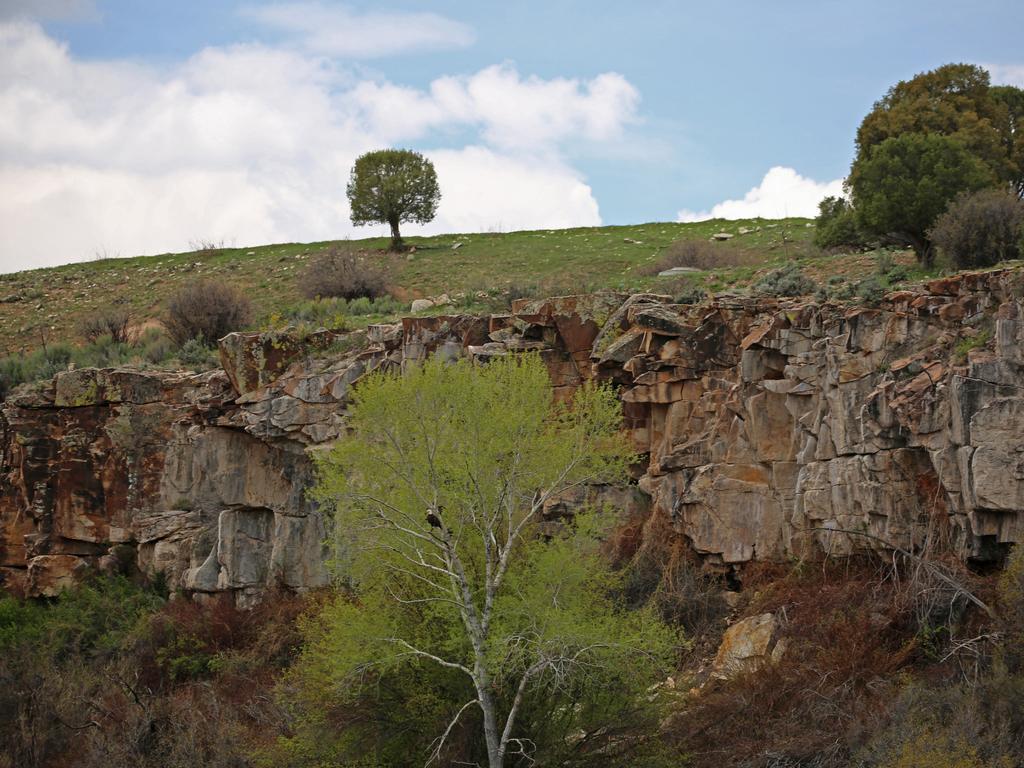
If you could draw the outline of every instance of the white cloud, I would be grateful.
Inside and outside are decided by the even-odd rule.
[[[597,203],[590,189],[573,170],[560,164],[538,163],[529,159],[518,159],[481,147],[468,147],[461,150],[446,150],[431,152],[443,193],[437,220],[429,226],[434,232],[501,231],[600,225],[601,221]]]
[[[599,210],[591,189],[564,157],[567,143],[608,141],[635,119],[637,91],[620,75],[608,74],[585,80],[524,78],[508,64],[462,77],[441,77],[425,89],[404,88],[385,81],[360,81],[328,59],[258,44],[204,49],[179,65],[157,71],[131,62],[81,61],[34,23],[0,24],[0,232],[0,272],[84,259],[101,250],[129,255],[187,249],[190,241],[201,239],[248,244],[369,236],[377,230],[351,226],[343,188],[355,156],[369,150],[402,143],[430,147],[434,135],[466,135],[466,146],[426,151],[435,160],[443,189],[438,219],[420,231],[473,231],[599,224]]]
[[[375,131],[398,140],[419,136],[427,129],[458,124],[479,128],[489,144],[516,150],[544,147],[571,139],[601,142],[618,138],[627,124],[634,122],[640,93],[618,73],[606,73],[589,80],[558,78],[547,80],[535,77],[524,78],[509,64],[488,67],[470,76],[448,76],[435,80],[427,92],[386,83],[364,82],[352,94]]]
[[[1024,64],[984,64],[983,67],[989,71],[992,83],[996,85],[1010,85],[1024,88]]]
[[[314,2],[293,2],[244,7],[243,14],[263,24],[289,33],[304,48],[312,53],[345,58],[373,58],[413,52],[467,47],[475,41],[473,30],[465,24],[429,12],[411,13],[382,12],[356,13],[347,7]]]
[[[723,201],[704,211],[679,210],[677,221],[690,222],[716,218],[727,219],[805,217],[815,217],[818,212],[818,203],[827,196],[839,196],[843,194],[842,179],[826,182],[818,182],[800,175],[792,168],[776,166],[768,171],[759,185],[750,190],[743,198]]]

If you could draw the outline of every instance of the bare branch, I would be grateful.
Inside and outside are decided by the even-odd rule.
[[[432,751],[425,765],[428,766],[433,762],[440,759],[441,752],[446,741],[450,733],[465,710],[472,706],[480,703],[477,698],[466,703],[460,708],[443,733],[432,744]]]
[[[442,666],[447,668],[459,670],[468,675],[471,679],[475,679],[472,670],[460,663],[448,661],[440,657],[425,651],[420,650],[401,638],[385,638],[386,642],[394,643],[407,649],[407,653],[397,655],[396,658],[405,655],[411,655],[429,659]]]
[[[881,543],[896,552],[919,564],[941,581],[963,595],[971,602],[980,608],[994,621],[997,617],[994,610],[972,593],[963,585],[944,572],[942,568],[922,557],[904,549],[878,536],[861,531],[836,528],[816,527],[802,529],[806,531],[823,531],[861,536]]]

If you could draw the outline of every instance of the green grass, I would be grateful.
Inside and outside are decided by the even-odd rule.
[[[0,354],[28,351],[53,342],[80,343],[75,330],[82,317],[119,299],[129,304],[135,323],[152,325],[162,314],[168,297],[184,283],[199,278],[221,279],[237,285],[252,299],[256,312],[256,327],[266,327],[301,310],[303,302],[295,283],[309,257],[333,245],[358,250],[384,262],[398,311],[349,317],[348,328],[387,320],[404,313],[413,297],[464,294],[449,311],[493,311],[507,304],[509,295],[554,295],[603,289],[650,290],[672,293],[696,286],[713,291],[747,287],[764,272],[789,261],[799,261],[809,275],[820,280],[851,259],[866,262],[855,270],[871,272],[870,258],[825,256],[812,245],[809,219],[756,220],[655,224],[406,238],[414,250],[407,254],[387,254],[387,238],[228,248],[85,262],[0,276]],[[736,235],[726,246],[757,255],[757,265],[703,272],[673,280],[641,275],[642,269],[657,261],[667,246],[679,239],[706,239],[720,230]],[[739,235],[741,227],[754,231]]]

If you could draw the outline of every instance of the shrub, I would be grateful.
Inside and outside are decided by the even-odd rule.
[[[95,343],[101,336],[108,336],[116,343],[130,343],[130,327],[131,313],[126,307],[116,305],[95,312],[82,319],[79,324],[79,334],[89,343]]]
[[[6,397],[10,390],[22,383],[52,378],[56,373],[66,369],[73,356],[74,350],[70,345],[61,343],[47,346],[22,355],[12,355],[0,359],[0,397]]]
[[[673,297],[673,301],[677,304],[699,304],[707,298],[708,292],[700,286],[685,280],[677,283],[669,288],[669,291]]]
[[[796,264],[792,263],[781,268],[774,270],[763,277],[754,286],[755,291],[762,295],[779,297],[788,296],[801,296],[814,294],[818,287],[817,283],[805,275]]]
[[[219,361],[217,353],[209,347],[200,338],[194,338],[185,342],[177,352],[177,360],[185,367],[201,371],[215,367]]]
[[[250,302],[240,290],[226,283],[207,280],[200,280],[184,286],[171,298],[164,324],[171,338],[181,346],[192,339],[199,339],[204,343],[211,346],[228,333],[239,330],[251,322],[252,314]]]
[[[663,271],[677,267],[687,267],[704,271],[732,267],[757,265],[762,261],[757,254],[748,252],[726,243],[713,243],[703,240],[690,240],[682,239],[674,242],[667,247],[656,261],[641,268],[638,273],[647,276],[654,276]]]
[[[350,300],[342,298],[322,298],[301,302],[287,309],[282,315],[271,316],[269,325],[274,328],[279,328],[297,325],[306,325],[315,328],[345,329],[349,326],[347,318],[351,316],[398,315],[408,310],[408,304],[400,302],[389,295],[384,295],[374,299],[363,297]]]
[[[1013,671],[1024,672],[1024,545],[1016,544],[1008,560],[1000,579],[998,593],[1000,614],[1005,641],[1004,646],[1005,661]]]
[[[658,516],[649,521],[637,520],[620,527],[606,545],[609,552],[622,568],[620,602],[632,609],[637,609],[651,601],[665,622],[684,628],[686,637],[705,638],[720,636],[727,607],[722,596],[723,588],[722,579],[701,569],[701,562],[684,536],[672,530],[666,517]]]
[[[343,298],[347,299],[368,298],[375,298],[385,293],[385,275],[379,268],[366,263],[365,259],[355,253],[335,247],[313,257],[300,277],[298,283],[301,294],[308,298]]]
[[[224,602],[201,607],[188,600],[172,600],[122,578],[103,578],[75,588],[51,602],[24,601],[0,597],[0,745],[0,768],[74,765],[83,768],[129,765],[141,768],[182,768],[199,764],[211,768],[243,768],[254,764],[246,755],[262,739],[287,726],[287,717],[270,702],[274,676],[293,659],[300,639],[295,622],[310,600],[271,594],[253,611],[241,611]]]
[[[117,367],[128,364],[138,366],[166,364],[174,359],[178,350],[161,328],[150,328],[132,342],[117,341],[109,334],[100,335],[92,343],[76,348],[66,344],[49,345],[26,354],[0,358],[0,397],[5,397],[12,388],[23,383],[49,379],[61,371],[66,370],[71,363],[80,368],[94,367],[101,368]],[[217,356],[197,342],[198,347],[202,350],[202,359],[206,368],[216,364]],[[185,344],[186,352],[195,345]]]
[[[851,299],[855,294],[855,285],[848,281],[846,277],[839,275],[832,275],[827,279],[826,284],[819,289],[816,296],[819,300],[824,301],[829,299],[842,301]]]
[[[743,573],[744,588],[756,593],[750,612],[779,612],[787,618],[781,631],[787,644],[781,661],[756,673],[707,686],[698,704],[679,716],[672,734],[688,749],[694,768],[724,765],[763,766],[848,766],[843,754],[846,729],[870,699],[882,690],[882,681],[900,667],[905,638],[891,629],[892,623],[871,622],[869,618],[874,612],[888,612],[885,597],[877,593],[877,575],[850,569],[837,578],[836,566],[826,566],[794,572],[784,579],[772,578],[764,589],[757,589],[757,572]]]
[[[871,275],[857,283],[855,290],[863,303],[869,306],[876,306],[880,304],[885,295],[886,287],[880,279],[875,275]]]
[[[1009,674],[998,667],[971,683],[951,681],[938,685],[933,679],[914,681],[904,686],[894,700],[885,722],[871,734],[869,739],[856,755],[855,765],[875,768],[1008,768],[1021,765],[1024,758],[1024,678]]]
[[[955,357],[958,362],[966,362],[970,351],[974,349],[984,348],[992,338],[992,333],[990,329],[982,329],[974,335],[963,339],[955,346],[954,351]]]
[[[1007,189],[986,189],[971,193],[960,194],[936,221],[929,233],[931,241],[959,267],[964,268],[989,266],[1001,261],[1018,258],[1021,253],[1021,239],[1024,235],[1024,202]]]
[[[32,602],[0,597],[0,745],[0,766],[81,765],[81,738],[106,721],[99,703],[107,703],[121,685],[115,659],[130,647],[132,634],[142,619],[163,604],[161,597],[121,577],[96,580],[67,591],[51,602]],[[108,764],[137,764],[114,761]]]
[[[839,197],[827,197],[819,203],[819,215],[815,218],[814,244],[820,248],[829,249],[848,247],[859,248],[865,246],[867,239],[858,226],[853,207],[846,199]]]
[[[136,342],[141,357],[147,362],[154,365],[165,363],[174,357],[176,351],[175,346],[162,328],[149,328],[140,335]]]

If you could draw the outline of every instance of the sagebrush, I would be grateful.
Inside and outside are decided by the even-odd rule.
[[[182,345],[191,340],[198,339],[209,346],[229,333],[240,330],[252,322],[253,313],[249,299],[237,288],[225,282],[209,280],[198,280],[182,287],[169,301],[164,323],[168,333],[177,344]]]

